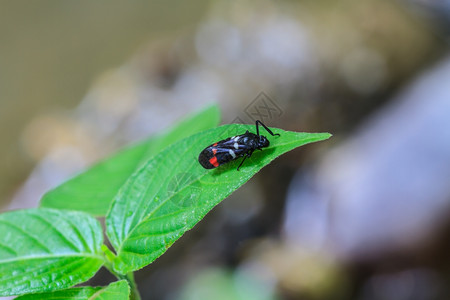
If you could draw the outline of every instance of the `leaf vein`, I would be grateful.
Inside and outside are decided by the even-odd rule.
[[[51,253],[51,251],[48,247],[43,244],[35,237],[29,233],[27,232],[22,228],[13,223],[9,222],[5,220],[0,219],[0,223],[2,223],[17,230],[23,234],[24,236],[29,238],[29,240],[34,242],[35,244],[36,245],[44,250],[48,253]]]

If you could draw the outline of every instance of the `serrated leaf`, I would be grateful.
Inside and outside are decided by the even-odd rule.
[[[50,209],[31,209],[4,213],[0,215],[0,296],[18,295],[29,293],[59,290],[64,289],[85,281],[92,277],[104,263],[100,248],[103,242],[102,227],[96,219],[87,214],[79,212],[62,211]]]
[[[217,126],[220,120],[220,113],[218,107],[214,105],[181,122],[166,132],[153,137],[120,152],[90,168],[84,172],[46,193],[41,200],[41,207],[68,209],[87,212],[97,216],[104,216],[109,208],[110,203],[120,188],[136,169],[143,163],[166,147],[178,140],[197,132]]]
[[[79,287],[58,291],[45,293],[31,294],[18,297],[14,300],[40,300],[44,299],[49,300],[59,300],[63,299],[68,300],[128,300],[129,298],[130,289],[126,281],[123,280],[121,281],[114,282],[105,287]]]
[[[116,250],[117,256],[114,261],[114,269],[121,274],[142,268],[153,261],[162,254],[186,231],[190,229],[198,222],[218,203],[247,181],[263,167],[280,155],[302,145],[326,139],[331,135],[327,133],[299,133],[273,129],[274,133],[281,133],[280,137],[270,137],[271,146],[261,151],[255,152],[251,158],[246,161],[239,171],[235,171],[241,159],[215,169],[209,170],[202,168],[197,159],[200,152],[207,146],[219,140],[245,132],[247,125],[234,124],[219,127],[191,136],[172,145],[156,156],[136,172],[121,189],[115,198],[106,219],[108,237]]]

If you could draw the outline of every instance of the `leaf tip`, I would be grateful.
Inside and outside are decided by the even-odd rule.
[[[328,139],[332,137],[333,135],[333,134],[326,132],[324,134],[324,139]]]
[[[219,106],[218,103],[214,102],[212,102],[203,108],[200,113],[206,113],[210,114],[214,116],[220,121],[221,115],[221,111]]]

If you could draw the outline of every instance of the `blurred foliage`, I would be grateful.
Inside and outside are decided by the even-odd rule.
[[[274,294],[273,283],[256,278],[253,274],[248,274],[244,271],[239,271],[233,272],[225,269],[217,268],[210,268],[202,271],[191,279],[177,297],[178,300],[208,300],[212,299],[219,300],[247,300],[251,299],[266,300],[276,300],[280,299]]]
[[[295,193],[297,200],[317,194],[328,200],[341,194],[314,185],[311,171],[323,154],[338,165],[332,172],[340,180],[354,171],[349,165],[339,166],[342,157],[329,153],[329,148],[354,137],[357,126],[384,105],[397,101],[395,95],[432,67],[442,65],[442,59],[448,52],[448,24],[450,10],[446,1],[408,0],[404,1],[352,0],[257,1],[247,0],[235,2],[219,1],[176,3],[170,6],[161,1],[142,3],[35,2],[10,1],[0,3],[0,141],[0,202],[10,201],[12,193],[18,190],[11,207],[35,206],[39,196],[65,179],[125,144],[145,137],[173,123],[188,111],[216,99],[223,110],[225,123],[252,123],[252,117],[271,112],[260,108],[256,97],[263,91],[282,113],[268,118],[270,126],[299,131],[329,131],[335,135],[332,140],[286,154],[260,172],[253,181],[234,193],[163,256],[138,273],[140,288],[147,299],[171,299],[175,290],[191,286],[191,279],[212,267],[227,278],[234,278],[236,271],[252,262],[271,272],[276,296],[282,299],[406,299],[410,300],[447,299],[445,292],[448,280],[447,241],[425,242],[424,249],[376,257],[369,263],[360,263],[353,255],[342,261],[332,255],[338,247],[329,212],[337,213],[340,203],[326,204],[320,201],[296,203],[301,209],[287,205],[288,195]],[[329,254],[304,245],[290,245],[281,232],[288,214],[294,228],[309,236],[319,233],[335,242],[323,245]],[[357,228],[374,244],[378,240],[369,233],[389,226],[389,222],[378,226]],[[408,214],[417,207],[399,208],[408,224],[417,224],[417,219]],[[370,151],[383,153],[384,149],[377,139]],[[391,213],[397,202],[382,206],[381,212]],[[36,167],[24,186],[19,188],[34,163]],[[435,87],[425,93],[430,100],[439,89]],[[352,203],[363,209],[365,198]],[[275,236],[275,246],[263,246]],[[365,162],[369,151],[364,151],[359,158]],[[326,228],[316,227],[318,219],[324,222]],[[352,162],[358,159],[352,151],[348,154]],[[266,256],[253,252],[249,249],[268,252]],[[372,207],[366,207],[370,216],[374,214]],[[400,174],[393,168],[388,175]],[[347,192],[355,186],[350,180]],[[71,109],[83,97],[81,104]],[[385,132],[398,129],[391,126]],[[357,215],[366,221],[371,218]]]
[[[57,109],[68,110],[78,104],[95,79],[106,70],[118,66],[128,59],[130,55],[149,40],[164,36],[168,37],[181,30],[195,26],[208,7],[208,1],[175,1],[169,6],[163,1],[139,1],[132,4],[116,0],[110,1],[25,1],[1,1],[0,7],[0,144],[0,205],[9,200],[11,195],[31,169],[32,163],[23,152],[17,138],[31,117]]]

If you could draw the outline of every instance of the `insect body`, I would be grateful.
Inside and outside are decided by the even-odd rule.
[[[198,159],[200,164],[206,169],[212,169],[241,157],[244,157],[237,170],[241,167],[246,158],[250,157],[256,149],[261,150],[264,148],[269,146],[269,141],[266,137],[259,134],[259,125],[263,126],[272,136],[278,135],[280,134],[275,134],[258,119],[256,122],[256,134],[252,133],[247,130],[244,134],[231,137],[215,143],[205,148],[200,154]]]

